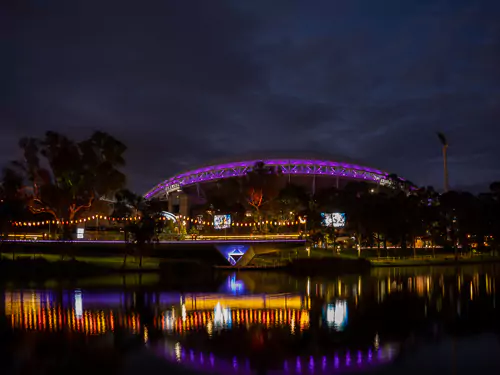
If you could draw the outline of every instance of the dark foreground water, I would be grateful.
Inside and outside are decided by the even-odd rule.
[[[378,269],[367,275],[295,278],[284,273],[267,273],[255,272],[218,274],[202,283],[184,282],[173,285],[156,276],[130,276],[71,281],[53,281],[36,285],[2,285],[0,292],[1,337],[2,344],[0,374],[140,374],[144,373],[297,374],[362,373],[405,374],[500,374],[500,316],[497,306],[500,270],[497,266],[473,266],[460,268],[449,267]]]

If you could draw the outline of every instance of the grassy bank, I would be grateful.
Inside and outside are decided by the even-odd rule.
[[[403,267],[426,266],[432,265],[436,266],[476,264],[483,264],[496,263],[500,262],[500,257],[485,255],[479,255],[481,256],[465,257],[460,257],[457,259],[453,256],[410,258],[399,259],[395,258],[383,259],[368,259],[373,267]]]
[[[138,258],[128,256],[125,265],[122,257],[105,256],[107,257],[78,256],[62,259],[60,255],[48,254],[26,255],[18,255],[13,259],[2,254],[0,261],[0,280],[17,281],[44,281],[52,279],[74,279],[90,277],[97,277],[114,275],[141,274],[158,274],[163,280],[177,280],[181,281],[187,278],[195,280],[205,277],[211,277],[212,267],[199,262],[178,260],[162,260],[155,258],[144,258],[141,267]]]
[[[477,264],[500,263],[500,256],[494,256],[487,254],[470,256],[459,254],[458,259],[455,261],[455,254],[442,250],[434,255],[430,254],[428,250],[418,252],[416,256],[413,256],[413,253],[408,251],[405,253],[392,249],[393,256],[389,256],[377,257],[375,250],[370,252],[365,250],[361,252],[361,258],[359,258],[356,251],[343,251],[339,254],[335,254],[331,249],[311,249],[308,258],[323,258],[321,259],[338,258],[348,260],[364,259],[370,263],[371,267],[411,267],[416,266],[447,265],[464,264]]]
[[[22,258],[18,258],[14,260],[3,257],[0,260],[0,279],[5,280],[27,280],[36,281],[45,280],[51,278],[75,278],[87,276],[94,276],[103,275],[109,273],[109,269],[97,265],[74,260],[63,260],[51,261],[41,258],[34,259],[26,257]]]
[[[25,256],[52,255],[59,258],[63,254],[68,257],[85,260],[94,263],[100,263],[99,257],[104,259],[105,265],[118,264],[122,262],[125,253],[127,252],[132,263],[126,267],[132,267],[136,256],[138,260],[138,251],[132,246],[128,246],[123,242],[119,243],[67,242],[50,243],[32,242],[0,242],[0,252],[13,259],[19,256]],[[155,244],[150,246],[146,246],[142,249],[143,259],[176,260],[188,261],[191,260],[197,260],[212,264],[226,264],[227,261],[223,257],[212,244],[198,243],[187,243],[180,242],[171,244]]]
[[[83,263],[102,268],[114,270],[130,270],[134,271],[143,270],[158,270],[160,261],[158,258],[143,258],[142,265],[142,269],[139,265],[139,257],[129,256],[124,264],[124,257],[111,255],[105,256],[92,256],[76,255],[73,257],[66,256],[62,259],[61,255],[53,254],[37,254],[19,253],[14,256],[14,260],[21,260],[44,261],[49,263],[74,261],[75,262]],[[7,260],[12,260],[12,254],[6,253],[0,253],[1,257]]]

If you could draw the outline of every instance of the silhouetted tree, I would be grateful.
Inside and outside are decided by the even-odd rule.
[[[80,142],[73,141],[61,134],[49,131],[43,139],[31,138],[22,138],[19,145],[23,152],[23,160],[13,162],[11,171],[19,176],[25,185],[24,190],[29,210],[34,214],[46,213],[52,216],[54,220],[69,221],[77,219],[79,213],[90,208],[95,200],[113,193],[124,187],[126,180],[124,174],[120,172],[118,168],[124,165],[123,155],[126,149],[125,145],[108,134],[101,132],[95,132],[90,138]]]
[[[275,200],[277,201],[276,207],[278,212],[283,216],[282,219],[287,219],[292,211],[292,215],[302,214],[307,209],[309,197],[306,191],[302,186],[292,184],[288,183],[284,188],[279,191],[278,195]]]
[[[12,226],[11,222],[16,221],[21,221],[27,218],[27,214],[24,199],[24,195],[22,191],[23,182],[20,176],[11,169],[6,168],[3,172],[2,179],[0,185],[0,232],[4,233],[11,230]]]
[[[206,202],[200,209],[203,211],[209,211],[207,210],[218,212],[238,214],[244,214],[245,210],[244,204],[246,197],[243,193],[244,187],[240,179],[222,179],[209,189],[204,191]]]
[[[147,200],[129,190],[125,189],[118,192],[116,196],[115,210],[113,216],[130,218],[134,218],[134,220],[127,221],[124,227],[125,241],[128,245],[125,250],[123,264],[125,266],[129,252],[132,250],[140,255],[139,267],[142,267],[144,253],[153,245],[159,241],[159,236],[165,227],[166,221],[161,213],[166,209],[166,203],[156,199]]]
[[[450,191],[440,196],[440,202],[442,209],[442,213],[446,219],[449,230],[452,243],[457,252],[457,245],[461,245],[463,251],[469,250],[470,240],[473,234],[477,233],[478,225],[480,216],[480,212],[477,197],[469,193]]]

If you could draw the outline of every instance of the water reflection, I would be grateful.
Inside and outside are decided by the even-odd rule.
[[[380,350],[369,349],[365,351],[358,350],[354,354],[349,351],[342,354],[336,353],[328,356],[324,355],[297,356],[296,358],[284,360],[280,369],[285,374],[318,373],[335,370],[335,371],[344,370],[350,371],[357,370],[365,370],[371,367],[384,364],[391,361],[398,352],[392,345],[387,345]],[[174,345],[168,344],[161,350],[156,350],[168,360],[178,363],[203,372],[210,371],[214,371],[220,373],[236,373],[240,374],[253,373],[254,369],[251,364],[249,359],[240,359],[235,356],[231,359],[217,357],[212,353],[198,352],[191,349],[187,349],[182,346],[180,342],[176,342]]]
[[[92,309],[83,309],[83,295],[80,291],[74,292],[74,305],[59,302],[49,291],[27,291],[5,292],[5,314],[11,323],[12,328],[16,329],[52,332],[56,331],[79,332],[89,335],[96,335],[114,331],[115,323],[115,315],[113,310]],[[134,333],[138,332],[140,321],[138,315],[132,312],[127,314],[119,312],[116,321],[122,326]]]
[[[435,339],[467,326],[487,332],[498,319],[496,308],[498,274],[495,268],[454,269],[441,272],[413,273],[403,269],[385,269],[366,276],[344,276],[331,279],[313,277],[297,279],[285,274],[250,273],[225,275],[215,293],[181,293],[153,288],[107,291],[78,289],[72,290],[7,290],[3,292],[3,312],[13,332],[39,332],[101,336],[125,331],[137,336],[157,354],[170,361],[203,371],[208,369],[223,373],[244,373],[268,369],[279,372],[300,374],[349,369],[363,369],[393,360],[401,351],[408,353],[408,341]],[[262,292],[274,288],[286,293]],[[270,279],[277,284],[268,285]]]
[[[153,320],[154,327],[169,333],[181,333],[186,331],[207,329],[208,325],[217,329],[231,329],[233,323],[238,326],[261,324],[266,327],[291,325],[298,322],[301,331],[309,326],[309,299],[298,295],[260,295],[234,296],[222,294],[190,294],[158,293],[154,299],[158,302],[155,306],[156,314]],[[130,330],[134,333],[139,331],[141,327],[140,314],[129,310],[134,307],[133,301],[135,293],[131,295],[121,292],[103,294],[94,292],[70,291],[63,291],[60,299],[51,291],[32,291],[5,291],[5,314],[10,320],[13,328],[47,331],[64,330],[82,332],[86,334],[102,334],[113,330],[115,324]],[[179,301],[175,305],[172,300]]]
[[[328,304],[326,307],[326,321],[328,326],[336,329],[340,331],[346,326],[348,317],[347,310],[347,301],[338,301],[334,304]]]

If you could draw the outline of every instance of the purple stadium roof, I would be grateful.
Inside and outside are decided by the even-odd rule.
[[[213,165],[193,170],[179,174],[162,182],[146,193],[144,197],[148,199],[179,185],[180,187],[192,185],[198,183],[233,177],[243,176],[251,171],[256,162],[263,162],[265,165],[277,167],[282,174],[303,175],[312,175],[335,176],[346,179],[362,180],[380,183],[387,180],[388,173],[380,170],[358,165],[346,163],[322,160],[310,159],[271,159],[259,160],[257,159],[244,161]]]

